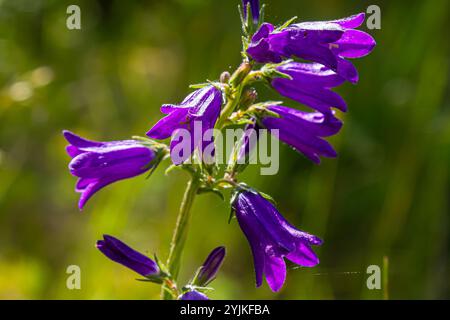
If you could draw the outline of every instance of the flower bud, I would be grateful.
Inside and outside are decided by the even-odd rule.
[[[211,252],[201,267],[194,282],[195,285],[201,286],[205,286],[209,284],[215,277],[223,262],[226,252],[225,247],[218,247]]]
[[[228,71],[224,71],[220,76],[220,82],[223,83],[228,83],[230,79],[231,76],[229,72]]]
[[[231,77],[230,82],[231,85],[236,86],[240,84],[250,72],[252,68],[250,63],[244,61],[234,73]]]

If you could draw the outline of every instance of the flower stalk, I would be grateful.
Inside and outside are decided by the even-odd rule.
[[[189,182],[187,186],[181,203],[179,212],[170,247],[170,251],[167,263],[167,267],[173,280],[176,281],[179,271],[181,259],[187,237],[192,205],[200,185],[200,182],[198,178],[194,176]],[[163,300],[169,300],[173,298],[171,294],[166,289],[166,283],[162,288],[161,295]]]

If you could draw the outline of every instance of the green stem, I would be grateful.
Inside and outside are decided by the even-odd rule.
[[[228,99],[228,101],[224,107],[220,116],[216,124],[216,128],[220,130],[223,126],[225,122],[233,112],[235,109],[239,101],[241,94],[242,90],[242,86],[239,86],[237,90],[238,92]]]
[[[167,266],[173,281],[176,281],[178,276],[181,258],[187,236],[190,217],[190,213],[192,205],[200,184],[198,178],[194,177],[189,182],[186,188],[179,212],[176,225],[171,242],[169,257],[167,261]],[[174,297],[163,287],[161,293],[162,299],[166,300],[170,300]]]

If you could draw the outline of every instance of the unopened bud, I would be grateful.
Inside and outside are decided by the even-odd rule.
[[[225,247],[218,247],[213,250],[209,255],[201,267],[194,282],[195,285],[201,286],[205,286],[209,284],[214,279],[222,264],[225,257],[226,252]]]
[[[246,109],[256,101],[258,97],[257,91],[253,88],[248,88],[242,95],[241,102],[241,106],[244,110]]]
[[[230,79],[231,76],[229,72],[228,71],[224,71],[220,76],[220,82],[223,83],[228,83]]]
[[[243,62],[239,67],[234,73],[231,77],[230,82],[230,84],[235,86],[239,85],[250,72],[252,68],[251,64],[247,62]]]

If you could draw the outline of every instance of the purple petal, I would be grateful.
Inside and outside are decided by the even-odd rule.
[[[272,51],[269,42],[265,39],[261,39],[261,40],[255,43],[253,43],[248,47],[247,52],[252,58],[254,60],[258,62],[259,63],[279,63],[283,60],[282,59],[281,55],[277,53]]]
[[[309,41],[319,43],[331,43],[339,40],[343,33],[344,33],[344,29],[338,24],[331,22],[306,22],[295,24],[288,28],[296,31],[296,40],[300,39],[306,39]]]
[[[254,265],[256,282],[256,286],[259,287],[262,285],[264,270],[265,250],[262,243],[261,238],[266,234],[261,228],[258,221],[256,220],[251,211],[246,209],[239,206],[235,207],[237,220],[250,245],[254,261]]]
[[[98,147],[103,145],[103,143],[101,142],[93,141],[85,139],[69,131],[65,130],[64,129],[63,134],[66,140],[72,145],[76,147],[82,148],[93,147]]]
[[[170,144],[171,156],[172,163],[176,165],[179,165],[186,161],[193,153],[195,149],[195,143],[194,139],[193,130],[179,129],[174,131]],[[176,150],[181,150],[177,153],[175,153]]]
[[[269,129],[279,129],[279,139],[303,154],[315,163],[320,163],[320,156],[330,157],[332,158],[337,156],[336,152],[330,144],[325,140],[319,138],[310,133],[310,132],[298,130],[298,126],[294,123],[284,121],[284,119],[274,118],[265,118],[263,121],[264,126]]]
[[[296,80],[277,78],[272,81],[272,86],[282,95],[310,107],[323,113],[330,113],[330,108],[333,107],[337,108],[344,112],[347,110],[347,106],[343,98],[336,93],[326,88],[312,85],[306,85],[300,86]]]
[[[160,120],[147,132],[147,136],[151,138],[161,140],[169,138],[173,134],[174,130],[181,128],[186,128],[188,109],[179,109],[172,112],[168,115]]]
[[[245,158],[246,157],[251,154],[255,147],[257,143],[259,131],[259,129],[256,123],[256,119],[252,119],[253,123],[246,125],[244,132],[244,134],[241,139],[241,144],[237,157],[237,163],[240,164],[244,162]]]
[[[358,72],[354,65],[349,61],[346,60],[342,58],[338,58],[338,68],[337,73],[345,79],[350,82],[354,84],[355,84],[359,81],[359,77]]]
[[[331,88],[339,86],[345,82],[345,80],[335,72],[321,64],[317,63],[305,63],[291,62],[281,66],[276,69],[279,71],[288,74],[292,77],[299,86],[308,85],[313,86],[317,86],[325,88]]]
[[[251,12],[252,14],[253,20],[256,24],[259,20],[260,8],[259,4],[259,0],[242,0],[243,6],[244,18],[246,18],[247,10],[247,4],[250,3]]]
[[[274,31],[274,27],[272,24],[268,23],[263,23],[258,30],[252,37],[252,42],[257,42],[262,39],[265,38],[266,38]]]
[[[207,120],[216,120],[219,114],[222,103],[222,92],[213,86],[209,86],[199,90],[199,94],[189,103],[193,105],[189,112],[190,115],[195,118],[207,118]]]
[[[268,23],[264,23],[254,35],[250,44],[246,52],[252,57],[252,59],[260,63],[278,63],[282,61],[283,50],[287,45],[289,37],[289,32],[285,31],[280,32],[272,33],[274,29],[273,25]]]
[[[154,152],[146,147],[140,146],[130,147],[117,145],[115,146],[108,146],[96,149],[96,152],[86,152],[77,156],[70,162],[69,167],[71,173],[75,176],[89,178],[99,178],[117,175],[124,176],[133,176],[145,172],[149,163],[154,159]]]
[[[313,251],[309,245],[302,241],[298,241],[296,246],[296,250],[287,255],[286,258],[298,265],[305,267],[313,267],[319,264],[319,260],[317,256],[314,251]]]
[[[330,114],[324,114],[317,112],[305,112],[295,109],[283,106],[272,106],[268,108],[268,109],[279,114],[281,117],[279,121],[280,122],[284,119],[285,121],[290,122],[296,126],[299,131],[303,131],[321,137],[325,137],[334,135],[339,132],[342,127],[343,123],[338,119],[334,117],[334,113]]]
[[[194,291],[189,291],[185,293],[179,297],[179,300],[189,300],[193,301],[198,300],[209,300],[209,298],[204,294],[200,292],[193,290]]]
[[[283,258],[277,257],[270,257],[266,258],[265,262],[265,266],[264,270],[267,282],[272,291],[275,292],[279,291],[282,287],[285,281],[286,277],[286,266]]]
[[[84,188],[85,189],[78,189],[82,192],[81,193],[78,205],[80,210],[82,210],[87,202],[96,192],[110,184],[117,181],[121,179],[122,178],[116,177],[112,178],[102,179],[91,179],[84,181],[83,182],[87,183],[89,180],[89,184],[83,184]]]
[[[257,193],[248,192],[246,193],[241,193],[238,197],[238,205],[242,211],[247,211],[251,214],[254,215],[260,225],[265,231],[272,241],[283,247],[287,251],[294,250],[295,246],[294,240],[290,234],[286,232],[287,221],[282,217],[272,203],[267,200]]]
[[[308,60],[322,64],[333,70],[336,70],[337,64],[336,56],[328,46],[324,45],[328,42],[322,42],[321,40],[310,37],[308,37],[308,31],[305,31],[296,29],[292,29],[290,32],[290,37],[286,46],[283,42],[283,37],[278,41],[274,41],[278,38],[274,37],[272,38],[271,47],[273,51],[282,54],[287,57],[296,56],[306,60]],[[339,33],[342,34],[343,31]]]
[[[333,52],[343,57],[348,58],[358,58],[363,57],[367,55],[373,50],[376,45],[376,43],[373,37],[367,33],[362,31],[356,30],[347,30],[343,35],[338,41],[333,44]]]
[[[352,29],[360,27],[363,23],[365,19],[365,13],[360,13],[355,15],[341,19],[332,21],[331,22],[339,25],[344,28],[348,29]]]
[[[82,153],[84,151],[79,150],[79,148],[72,145],[68,145],[66,148],[66,150],[67,154],[71,157],[74,157]]]
[[[89,185],[97,182],[98,180],[99,179],[91,178],[92,179],[86,178],[79,178],[76,184],[75,188],[76,192],[83,192]]]

